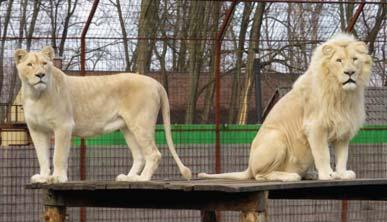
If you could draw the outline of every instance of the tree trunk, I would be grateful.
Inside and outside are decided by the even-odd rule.
[[[212,107],[213,107],[214,95],[214,84],[213,80],[215,79],[215,71],[214,73],[215,67],[215,44],[212,44],[209,50],[208,57],[210,58],[209,65],[209,76],[211,76],[208,81],[211,82],[207,88],[205,92],[205,97],[203,112],[201,116],[201,123],[209,123],[210,112]],[[218,26],[220,17],[220,13],[221,5],[218,1],[218,3],[213,3],[212,7],[214,8],[208,10],[213,12],[211,17],[210,32],[214,34],[213,35],[212,38],[216,38],[216,34],[218,30]]]
[[[70,25],[70,20],[74,13],[77,6],[77,4],[78,0],[75,0],[73,4],[72,4],[71,0],[67,0],[68,7],[67,10],[67,14],[64,22],[62,34],[61,39],[59,46],[58,53],[60,57],[63,57],[64,53],[64,48],[67,37],[69,25]]]
[[[9,0],[8,3],[7,9],[4,21],[4,25],[1,42],[0,49],[0,94],[1,96],[3,92],[4,93],[3,85],[4,87],[4,57],[5,45],[6,41],[5,40],[7,36],[8,31],[8,27],[9,25],[12,12],[12,10],[13,0]],[[3,123],[6,117],[6,107],[5,107],[1,105],[0,108],[0,123]]]
[[[203,53],[205,45],[205,41],[200,41],[190,40],[188,45],[189,57],[189,78],[189,93],[187,103],[185,118],[185,123],[189,124],[194,122],[194,118],[196,110],[196,103],[197,97],[198,85],[203,59]],[[189,38],[196,39],[201,36],[204,35],[207,30],[208,25],[208,21],[210,13],[207,10],[212,3],[207,2],[204,4],[201,2],[197,2],[195,1],[191,4],[189,16],[190,20],[189,33]]]
[[[155,54],[157,57],[160,63],[160,69],[162,77],[162,83],[164,87],[168,94],[168,77],[166,69],[166,55],[168,47],[167,40],[166,41],[167,36],[166,31],[166,26],[168,22],[168,0],[164,0],[164,6],[161,20],[162,22],[159,26],[159,32],[161,32],[164,39],[163,44],[162,51],[163,52],[159,53],[156,47],[154,50]]]
[[[368,34],[366,40],[369,44],[369,52],[371,55],[374,51],[374,47],[375,41],[379,32],[382,27],[383,21],[385,22],[386,20],[386,9],[384,5],[382,4],[386,2],[386,0],[380,0],[381,4],[379,4],[378,12],[377,13],[376,20],[374,26]]]
[[[248,28],[250,15],[252,11],[253,7],[252,3],[245,3],[242,17],[241,28],[240,28],[238,44],[236,51],[236,70],[233,75],[232,81],[231,96],[230,100],[228,118],[227,122],[231,124],[232,123],[234,122],[235,116],[236,114],[239,101],[238,100],[240,92],[240,79],[242,75],[243,59],[243,53],[245,49],[244,45],[245,43],[247,30]]]
[[[136,71],[141,74],[144,74],[148,72],[150,68],[151,58],[153,48],[155,43],[154,39],[157,33],[153,31],[157,29],[158,16],[160,1],[145,0],[141,0],[141,12],[140,16],[139,25],[138,36],[139,38],[137,46],[136,63]]]
[[[260,30],[265,7],[265,3],[258,3],[256,9],[253,22],[252,29],[250,37],[251,41],[249,43],[248,55],[246,69],[246,76],[242,90],[241,103],[240,109],[238,115],[238,124],[246,124],[248,118],[249,102],[251,91],[253,85],[254,75],[254,61],[256,53],[258,53],[260,36]]]
[[[128,39],[127,31],[126,31],[124,18],[123,17],[122,10],[120,2],[120,0],[116,0],[116,3],[114,4],[117,10],[118,15],[120,23],[122,34],[124,49],[125,56],[125,60],[126,66],[125,71],[129,71],[131,66],[130,58],[129,54]]]
[[[32,38],[36,23],[38,15],[40,11],[41,0],[37,0],[35,1],[34,2],[33,13],[31,18],[31,22],[30,22],[27,34],[27,40],[26,42],[27,50],[30,50],[32,42]]]
[[[179,9],[182,8],[182,12],[177,22],[179,29],[177,36],[180,41],[180,45],[177,57],[177,69],[175,69],[179,72],[185,72],[187,69],[186,61],[187,53],[187,39],[190,22],[184,22],[184,18],[188,17],[187,12],[188,14],[187,9],[189,8],[189,4],[185,1],[179,2],[181,1],[177,1],[179,5],[178,4]]]

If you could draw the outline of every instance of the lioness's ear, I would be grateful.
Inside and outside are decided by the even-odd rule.
[[[48,46],[44,47],[41,51],[41,53],[46,55],[51,61],[54,59],[55,54],[54,50],[51,46]]]
[[[19,64],[24,57],[26,56],[28,52],[26,50],[22,49],[17,49],[14,54],[14,59],[16,64]]]
[[[330,45],[325,45],[322,47],[322,51],[324,55],[328,56],[332,56],[335,51],[334,47]]]
[[[359,41],[355,43],[354,42],[354,47],[357,52],[364,54],[368,54],[369,50],[368,52],[368,48],[367,45],[363,42]]]

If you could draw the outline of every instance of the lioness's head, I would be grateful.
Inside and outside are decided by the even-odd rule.
[[[329,40],[317,48],[312,59],[316,59],[322,62],[318,65],[323,69],[321,75],[326,75],[324,79],[331,79],[330,84],[337,84],[347,91],[351,91],[361,87],[365,87],[368,83],[371,70],[372,60],[368,53],[368,49],[364,42],[356,40],[352,35],[346,34],[339,34]]]
[[[23,49],[19,49],[15,51],[14,57],[19,76],[23,84],[27,84],[37,91],[42,91],[46,89],[50,83],[53,63],[52,63],[54,56],[54,51],[52,47],[48,46],[37,52],[28,52]]]

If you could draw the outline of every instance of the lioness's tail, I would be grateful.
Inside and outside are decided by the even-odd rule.
[[[217,179],[229,179],[240,180],[251,179],[251,177],[249,169],[246,170],[241,172],[233,172],[227,173],[215,174],[199,173],[198,176],[200,178]]]
[[[191,170],[182,163],[177,153],[172,139],[170,123],[170,110],[168,98],[167,94],[164,88],[160,86],[161,102],[161,107],[165,134],[168,146],[169,149],[172,155],[172,156],[176,162],[180,171],[182,175],[185,179],[189,180],[192,178],[192,174]]]

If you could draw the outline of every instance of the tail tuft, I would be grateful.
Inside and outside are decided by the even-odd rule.
[[[191,180],[192,178],[192,174],[191,170],[187,167],[183,166],[185,167],[180,170],[183,177],[187,180]]]

